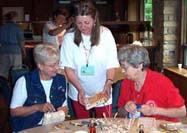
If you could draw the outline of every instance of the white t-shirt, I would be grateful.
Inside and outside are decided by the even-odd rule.
[[[59,43],[59,38],[63,39],[64,33],[65,35],[66,30],[63,30],[62,32],[55,36],[56,35],[52,36],[48,34],[50,33],[48,33],[50,29],[51,30],[57,28],[57,26],[53,23],[55,22],[49,21],[44,25],[43,32],[43,42],[46,42],[51,43],[55,45],[55,47],[60,48],[58,47],[62,44]]]
[[[11,101],[10,108],[13,108],[11,109],[18,107],[23,106],[23,105],[25,102],[27,98],[27,93],[26,84],[25,77],[23,76],[19,78],[16,83],[13,90],[13,95]],[[41,83],[44,89],[46,96],[47,100],[46,98],[47,102],[51,103],[49,102],[51,102],[50,99],[49,94],[50,96],[50,90],[52,83],[53,80],[52,79],[50,80],[41,80]],[[67,106],[67,101],[66,99],[62,106]]]
[[[104,87],[106,81],[106,77],[107,69],[119,67],[119,63],[117,57],[117,53],[116,44],[111,32],[108,28],[101,26],[100,29],[101,29],[100,40],[99,45],[91,48],[90,36],[87,36],[82,34],[83,42],[80,43],[79,48],[74,42],[74,34],[73,32],[65,34],[61,49],[60,57],[60,65],[62,68],[65,67],[69,67],[75,70],[75,72],[85,92],[86,96],[92,96],[102,91]],[[87,60],[88,62],[88,66],[93,66],[95,71],[93,75],[86,75],[86,76],[81,74],[81,68],[87,64]],[[70,88],[68,94],[72,99],[77,101],[77,97],[78,93],[75,87],[71,84],[70,83]],[[111,97],[105,105],[111,104],[112,102],[112,95]],[[105,106],[103,105],[98,105],[101,106]]]
[[[21,77],[17,80],[13,90],[13,95],[11,101],[10,108],[13,109],[17,107],[23,106],[23,105],[25,102],[27,98],[27,92],[26,85],[26,81],[24,76]],[[50,90],[52,83],[53,80],[52,79],[50,80],[41,80],[41,83],[44,89],[45,93],[47,100],[46,98],[47,102],[51,103],[49,102],[51,102],[50,99]],[[68,99],[66,99],[63,104],[62,106],[67,106],[67,100]],[[39,121],[38,125],[39,124],[42,124],[43,118]],[[67,96],[65,97],[67,98]]]

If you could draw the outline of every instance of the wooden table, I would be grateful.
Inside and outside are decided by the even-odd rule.
[[[163,124],[170,123],[165,121],[156,120],[152,118],[145,117],[141,117],[143,118],[132,120],[131,120],[123,118],[111,118],[103,119],[105,118],[99,119],[95,119],[96,123],[102,123],[100,126],[100,124],[96,127],[97,133],[121,133],[121,129],[123,133],[127,132],[130,133],[136,133],[138,129],[138,125],[143,124],[144,124],[144,132],[147,133],[151,133],[151,130],[153,131],[152,133],[162,133],[161,129],[159,127],[160,124]],[[19,133],[75,133],[78,131],[90,132],[89,131],[89,129],[87,125],[90,121],[92,119],[78,119],[80,120],[75,120],[60,122],[62,123],[51,124],[44,126],[42,126],[25,130],[24,130]],[[131,125],[128,131],[125,129],[129,127],[129,123],[131,122]],[[109,128],[105,125],[110,125],[111,129],[106,129]],[[187,129],[185,130],[186,132],[187,130]]]
[[[187,79],[187,69],[182,68],[180,69],[177,67],[168,67],[163,69],[166,71],[169,71],[178,75]]]
[[[182,68],[182,69],[177,68],[179,67],[166,67],[168,68],[164,68],[164,73],[168,78],[172,80],[172,81],[179,90],[181,95],[182,95],[185,100],[185,105],[187,105],[187,69]]]

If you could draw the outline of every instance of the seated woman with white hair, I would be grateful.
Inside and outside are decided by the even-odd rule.
[[[54,47],[53,45],[47,44],[39,44],[35,46],[33,56],[34,54],[34,59],[37,66],[38,67],[34,70],[24,75],[18,79],[15,85],[13,92],[13,96],[11,102],[10,109],[11,107],[12,125],[13,131],[17,132],[18,131],[25,129],[34,127],[42,124],[44,113],[49,112],[53,112],[62,110],[67,113],[66,89],[66,81],[65,76],[58,74],[57,74],[59,67],[59,50]]]
[[[120,96],[118,102],[119,112],[119,116],[127,116],[131,118],[135,118],[142,116],[155,117],[153,118],[159,119],[176,122],[180,120],[178,118],[186,116],[186,108],[184,102],[184,100],[180,94],[178,89],[174,85],[167,77],[162,74],[152,70],[148,68],[150,63],[149,55],[147,50],[143,47],[138,45],[132,44],[134,45],[129,45],[124,47],[119,50],[118,55],[119,60],[122,68],[125,72],[126,79],[122,80],[121,91]]]

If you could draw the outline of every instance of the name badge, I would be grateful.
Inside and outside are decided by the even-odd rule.
[[[90,65],[86,66],[82,66],[81,69],[81,75],[86,76],[90,75],[94,75],[95,71],[94,66],[88,66]]]

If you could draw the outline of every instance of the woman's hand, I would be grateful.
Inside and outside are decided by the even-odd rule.
[[[63,110],[65,113],[69,111],[68,110],[67,106],[65,106],[57,108],[57,111]]]
[[[126,107],[124,107],[127,112],[131,113],[135,113],[137,110],[136,104],[132,101],[128,101],[125,106]]]
[[[75,70],[71,68],[67,67],[65,67],[65,73],[69,82],[74,85],[78,92],[78,102],[79,100],[80,104],[85,105],[85,93],[82,86],[81,85],[79,80],[76,74],[75,75]]]
[[[38,104],[36,105],[38,110],[38,111],[46,113],[47,112],[52,112],[56,111],[53,105],[52,104],[47,102],[47,103],[42,104]]]
[[[86,99],[84,90],[80,90],[78,93],[78,102],[79,100],[80,104],[85,105],[85,97]]]
[[[61,111],[62,110],[65,114],[66,116],[68,114],[68,110],[67,106],[65,106],[57,108],[57,111]]]
[[[110,98],[111,90],[113,82],[112,80],[107,80],[105,83],[104,88],[102,92],[102,93],[106,94],[108,100]]]
[[[142,114],[148,116],[155,115],[156,111],[156,107],[153,105],[149,104],[145,104],[141,106],[140,112],[144,113]]]

